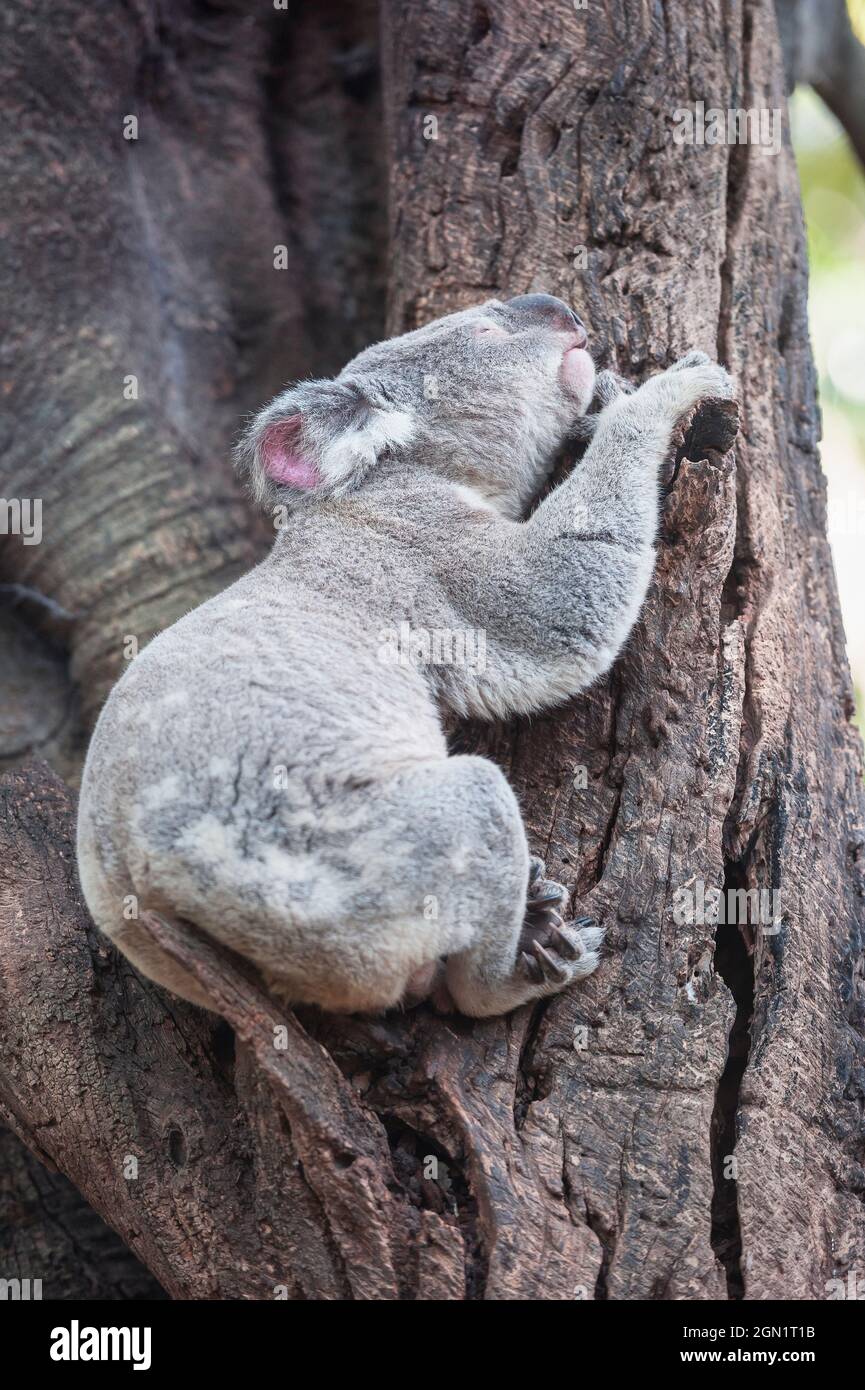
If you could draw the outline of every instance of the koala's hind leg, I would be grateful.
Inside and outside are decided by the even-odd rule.
[[[468,755],[422,761],[335,800],[320,817],[313,851],[317,867],[310,876],[313,887],[303,918],[295,911],[281,966],[265,971],[272,991],[335,1011],[379,1011],[431,992],[440,999],[445,991],[458,1010],[475,1017],[504,1013],[527,1001],[556,992],[594,968],[598,937],[560,924],[554,910],[564,892],[544,879],[538,865],[532,873],[523,821],[512,789],[500,770],[489,760]],[[442,980],[436,967],[440,957],[447,957]],[[327,890],[319,906],[316,884]]]
[[[563,924],[555,909],[562,904],[565,891],[544,878],[539,861],[530,862],[524,826],[514,792],[497,766],[482,757],[457,756],[421,762],[333,803],[321,820],[315,854],[330,880],[329,902],[340,907],[329,916],[310,916],[287,945],[285,983],[272,976],[273,989],[338,1012],[382,1010],[431,990],[440,1001],[446,994],[460,1011],[471,1016],[496,1015],[560,990],[595,969],[601,932],[585,923]],[[446,956],[443,980],[434,966]]]
[[[315,962],[304,983],[304,998],[327,1009],[369,1011],[410,1003],[433,992],[442,976],[439,960],[470,948],[491,928],[505,972],[514,967],[525,912],[529,870],[528,846],[519,807],[509,783],[495,764],[481,757],[455,756],[416,763],[334,803],[322,819],[315,853],[342,885],[339,912],[314,924]],[[312,967],[313,950],[303,947]]]
[[[522,818],[511,787],[495,765],[480,757],[453,757],[399,781],[398,799],[390,801],[387,814],[410,824],[429,869],[427,881],[439,918],[441,948],[447,955],[444,977],[435,993],[440,1003],[448,999],[469,1017],[503,1014],[526,1002],[555,993],[595,970],[602,933],[588,917],[569,923],[561,921],[567,890],[545,878],[543,861],[528,856]],[[396,832],[393,843],[405,842],[405,833]]]

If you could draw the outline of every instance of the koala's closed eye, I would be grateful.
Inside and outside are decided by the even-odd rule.
[[[474,338],[505,339],[511,336],[505,328],[491,320],[479,320],[473,327],[473,334]]]

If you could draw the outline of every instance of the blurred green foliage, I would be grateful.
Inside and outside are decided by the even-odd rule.
[[[810,273],[809,312],[812,341],[820,375],[822,407],[841,410],[859,440],[865,464],[865,244],[865,176],[841,127],[810,88],[798,88],[791,102],[791,129],[799,168],[808,237]]]
[[[860,727],[865,727],[865,458],[865,174],[839,124],[809,87],[796,90],[790,104],[792,138],[799,168],[808,240],[810,277],[808,310],[811,342],[818,370],[823,426],[821,458],[828,485],[829,537],[832,545]],[[849,0],[851,15],[865,38],[865,0]]]

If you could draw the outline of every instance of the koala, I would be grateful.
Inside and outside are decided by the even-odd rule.
[[[727,371],[694,351],[632,392],[593,365],[584,324],[564,302],[546,294],[482,303],[362,351],[335,379],[301,382],[277,397],[250,423],[236,455],[254,496],[280,523],[273,551],[256,569],[157,636],[131,664],[104,705],[89,748],[80,795],[77,853],[82,891],[96,923],[144,974],[196,1003],[209,1004],[195,980],[162,954],[135,914],[145,911],[189,923],[249,960],[275,997],[334,1011],[379,1011],[427,997],[474,1017],[496,1015],[561,990],[596,969],[603,931],[589,918],[565,921],[567,893],[531,855],[516,796],[499,768],[484,757],[449,754],[444,723],[453,716],[498,719],[545,710],[580,692],[610,667],[638,616],[653,571],[660,471],[677,421],[706,397],[731,397]],[[565,443],[578,434],[592,436],[580,464],[532,510]]]

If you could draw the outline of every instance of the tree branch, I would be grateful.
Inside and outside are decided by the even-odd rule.
[[[776,0],[789,91],[799,82],[811,84],[844,128],[861,163],[865,166],[865,49],[854,32],[845,0]]]

